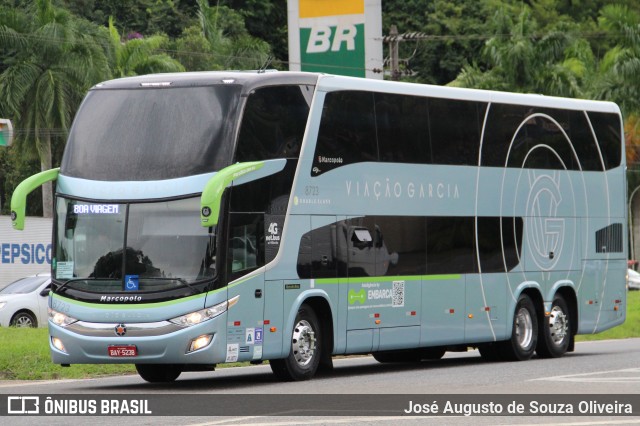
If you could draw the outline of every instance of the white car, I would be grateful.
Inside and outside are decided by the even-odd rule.
[[[22,327],[43,327],[47,326],[48,316],[48,297],[51,284],[51,278],[50,274],[40,274],[19,279],[0,290],[0,326],[5,327],[11,326]]]
[[[627,280],[627,289],[630,290],[640,290],[640,273],[632,269],[628,269],[626,278]]]

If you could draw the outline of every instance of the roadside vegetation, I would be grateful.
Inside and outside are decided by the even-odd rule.
[[[114,375],[135,374],[135,368],[132,364],[116,365],[73,365],[67,368],[54,364],[50,361],[49,348],[47,342],[48,332],[46,328],[33,329],[9,327],[11,328],[0,328],[0,345],[3,349],[0,353],[0,380],[44,380],[93,378]],[[599,334],[578,336],[577,341],[584,341],[640,337],[640,291],[630,291],[628,295],[627,318],[623,325]],[[221,364],[220,367],[226,367],[248,365],[248,363]]]

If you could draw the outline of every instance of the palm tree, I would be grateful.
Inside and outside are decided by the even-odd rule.
[[[198,18],[203,37],[210,43],[212,53],[221,69],[257,69],[263,66],[270,55],[270,47],[267,43],[248,34],[242,16],[225,6],[210,7],[207,0],[197,0],[198,8]]]
[[[555,28],[545,31],[544,35],[538,35],[538,26],[529,9],[525,6],[516,21],[512,19],[504,9],[498,10],[492,19],[493,35],[486,43],[482,53],[487,65],[488,70],[483,70],[476,64],[466,66],[458,76],[450,85],[488,89],[572,97],[581,96],[583,92],[583,82],[593,74],[595,60],[589,44],[582,39],[573,36],[573,29],[569,24],[561,22]]]
[[[593,96],[599,99],[611,100],[619,104],[622,110],[627,114],[640,113],[640,16],[626,6],[620,5],[606,5],[601,11],[599,25],[609,36],[615,44],[604,56],[600,64],[600,78],[593,90]]]
[[[148,37],[136,37],[123,41],[121,36],[115,27],[113,18],[109,17],[109,31],[112,50],[111,60],[113,73],[113,77],[121,77],[162,72],[182,72],[185,70],[181,63],[175,59],[171,58],[168,54],[159,52],[160,49],[167,45],[169,41],[167,36],[160,34]]]
[[[12,118],[17,128],[23,131],[16,140],[16,147],[22,155],[39,158],[42,171],[53,168],[52,143],[64,140],[74,114],[84,94],[89,87],[109,75],[109,70],[105,52],[108,42],[104,33],[88,22],[76,19],[66,11],[53,6],[51,0],[37,0],[26,10],[0,8],[0,42],[7,53],[0,64],[0,115]],[[52,188],[50,183],[43,187],[43,216],[52,217]]]

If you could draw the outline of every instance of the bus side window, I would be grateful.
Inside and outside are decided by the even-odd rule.
[[[309,105],[304,92],[310,89],[306,86],[274,86],[257,89],[249,95],[242,119],[235,158],[236,162],[257,161],[280,158],[298,158],[309,111]]]
[[[258,213],[231,213],[230,218],[230,228],[227,258],[228,274],[231,280],[235,279],[256,268],[264,265],[264,232],[263,215]]]
[[[378,161],[378,151],[376,134],[373,93],[352,91],[340,91],[326,94],[312,169],[312,176],[316,176],[341,166],[363,162]]]

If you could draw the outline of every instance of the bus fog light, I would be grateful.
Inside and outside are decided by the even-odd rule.
[[[207,346],[211,343],[213,336],[209,334],[207,335],[202,335],[192,340],[188,352],[193,352],[201,349]]]
[[[52,337],[51,340],[53,346],[57,349],[62,352],[67,353],[63,343],[62,343],[61,339],[60,339],[56,337]]]

